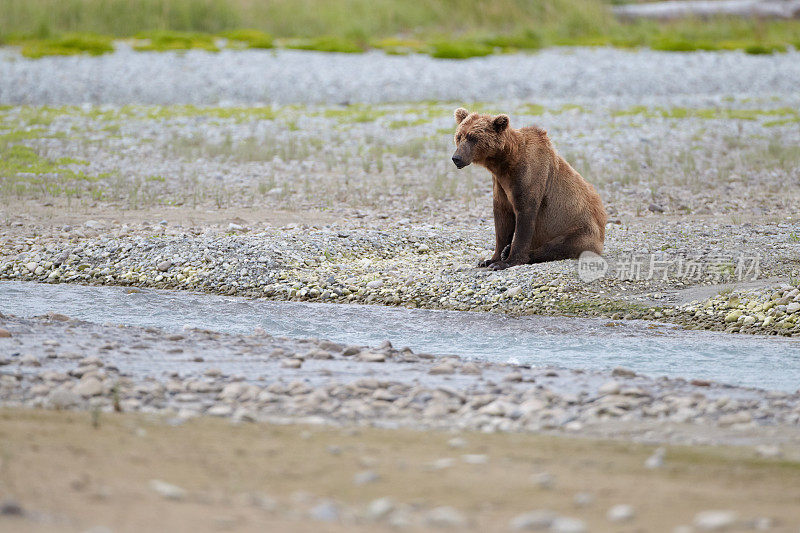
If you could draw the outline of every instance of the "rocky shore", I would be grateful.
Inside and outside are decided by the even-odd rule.
[[[168,414],[179,421],[206,414],[239,421],[300,422],[351,425],[514,432],[546,431],[601,437],[625,437],[646,442],[764,444],[759,453],[778,455],[783,444],[791,451],[800,443],[800,391],[792,393],[735,387],[708,381],[644,377],[627,368],[599,372],[466,361],[456,356],[441,358],[391,346],[346,346],[325,340],[273,338],[258,330],[249,335],[229,335],[197,329],[173,335],[156,329],[90,324],[57,314],[30,319],[1,317],[0,402],[7,407],[37,407]]]
[[[34,241],[22,236],[8,239],[5,257],[0,256],[0,279],[63,283],[103,284],[202,291],[210,293],[296,301],[375,304],[436,309],[487,311],[515,314],[602,316],[613,319],[655,319],[679,323],[691,328],[792,336],[800,335],[800,293],[794,284],[773,282],[791,272],[794,249],[787,230],[775,225],[749,226],[746,239],[729,225],[681,223],[681,238],[675,238],[675,222],[632,222],[626,226],[610,226],[606,258],[612,265],[605,277],[597,280],[582,279],[575,261],[523,266],[496,273],[474,268],[479,259],[491,254],[491,227],[485,224],[483,229],[453,228],[383,223],[379,230],[332,224],[322,227],[251,228],[232,223],[226,228],[188,228],[166,225],[138,226],[90,221],[79,227],[68,227]],[[717,264],[699,263],[698,277],[688,278],[647,271],[652,256],[671,269],[704,248]],[[633,240],[647,247],[663,240],[674,243],[670,249],[643,256],[639,279],[631,279],[626,266]],[[784,256],[776,241],[782,234],[786,240]],[[742,252],[721,254],[736,247]]]

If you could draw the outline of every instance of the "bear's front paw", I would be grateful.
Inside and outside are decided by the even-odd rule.
[[[495,271],[502,270],[506,269],[512,266],[504,261],[499,261],[492,263],[488,268]]]
[[[494,260],[490,258],[490,259],[480,261],[477,265],[478,268],[484,268],[489,267],[496,261]]]
[[[511,246],[509,243],[502,251],[500,257],[501,261],[507,261],[508,258],[510,254]]]

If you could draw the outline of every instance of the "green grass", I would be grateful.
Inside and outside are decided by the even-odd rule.
[[[687,108],[681,107],[667,108],[639,106],[634,106],[630,108],[613,112],[613,116],[621,117],[639,115],[649,118],[659,118],[681,119],[686,118],[719,119],[752,120],[769,117],[788,117],[765,122],[764,126],[772,126],[796,122],[800,117],[800,111],[793,108],[786,107],[771,109],[737,109],[715,108]]]
[[[158,51],[179,50],[200,49],[215,52],[219,50],[214,42],[214,36],[212,35],[195,32],[186,32],[170,30],[159,30],[157,31],[140,32],[135,37],[144,40],[148,42],[135,45],[133,48],[139,51]]]
[[[272,36],[262,31],[253,29],[241,29],[239,30],[233,30],[220,33],[220,37],[225,38],[234,43],[242,43],[249,48],[255,48],[268,49],[274,47],[274,40]]]
[[[331,36],[322,36],[317,38],[292,40],[284,44],[288,48],[306,50],[311,50],[325,52],[354,53],[360,53],[365,51],[365,46],[359,43],[354,40],[343,37]]]
[[[93,183],[99,179],[74,168],[79,165],[87,165],[85,161],[65,157],[54,159],[44,157],[35,149],[22,143],[22,141],[41,138],[44,133],[40,129],[29,129],[25,131],[15,131],[0,135],[0,198],[8,199],[12,197],[22,198],[33,195],[40,196],[57,196],[63,194],[75,196],[82,192],[95,190]]]
[[[480,57],[490,55],[493,51],[492,47],[481,43],[468,40],[442,40],[433,42],[431,46],[430,55],[435,58],[458,59],[465,59],[473,57]]]
[[[98,55],[114,51],[111,37],[92,34],[76,34],[67,34],[58,38],[30,39],[18,39],[15,44],[21,44],[21,52],[23,56],[30,58],[40,58],[45,56],[86,54]]]
[[[149,50],[215,49],[213,35],[220,35],[241,46],[267,48],[275,44],[304,49],[338,52],[358,52],[371,47],[398,54],[425,52],[437,57],[468,58],[499,52],[536,49],[554,45],[594,45],[650,48],[672,51],[739,49],[752,54],[783,52],[788,45],[800,46],[800,20],[772,21],[719,18],[704,20],[683,20],[664,23],[650,21],[620,22],[611,15],[609,0],[467,0],[276,0],[265,2],[241,0],[0,0],[0,34],[10,42],[22,36],[45,40],[71,33],[92,33],[124,38],[148,33],[152,40],[139,48]],[[31,54],[65,53],[75,47],[31,45]]]

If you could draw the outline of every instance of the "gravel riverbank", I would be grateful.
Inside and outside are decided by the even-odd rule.
[[[250,335],[230,335],[202,330],[187,330],[178,335],[154,329],[92,324],[55,314],[43,318],[24,319],[7,316],[0,318],[0,340],[5,355],[0,360],[0,401],[7,407],[45,407],[59,409],[166,413],[181,421],[200,415],[225,417],[237,421],[301,422],[341,425],[364,424],[377,426],[515,432],[545,431],[601,437],[622,437],[649,442],[767,445],[758,452],[773,455],[799,452],[800,392],[791,393],[734,387],[702,380],[652,379],[620,367],[609,373],[463,361],[457,356],[439,358],[391,346],[346,346],[323,340],[275,338],[257,330]]]
[[[211,53],[201,51],[140,53],[122,44],[116,53],[99,56],[46,57],[34,60],[23,59],[13,48],[0,49],[0,103],[19,104],[147,103],[152,104],[285,103],[313,103],[336,104],[358,102],[381,103],[431,100],[446,101],[481,101],[540,98],[555,94],[566,98],[587,97],[602,101],[622,96],[653,97],[684,95],[795,94],[800,81],[800,53],[793,51],[763,56],[734,52],[706,52],[680,53],[604,48],[551,48],[531,54],[498,55],[466,60],[439,60],[424,55],[390,56],[378,51],[362,54],[338,54],[285,50],[252,50]]]

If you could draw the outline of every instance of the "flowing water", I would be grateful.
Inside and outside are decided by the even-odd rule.
[[[600,370],[623,366],[654,376],[704,378],[732,384],[793,391],[800,389],[800,340],[783,338],[682,330],[672,325],[641,321],[613,321],[597,319],[534,316],[517,318],[490,313],[421,310],[378,306],[276,302],[182,292],[71,285],[55,285],[19,282],[0,282],[0,312],[26,317],[56,312],[90,322],[150,326],[171,330],[194,327],[232,333],[252,333],[257,326],[276,336],[324,338],[344,343],[374,345],[389,339],[395,347],[409,346],[415,351],[440,355],[455,354],[470,359]]]

